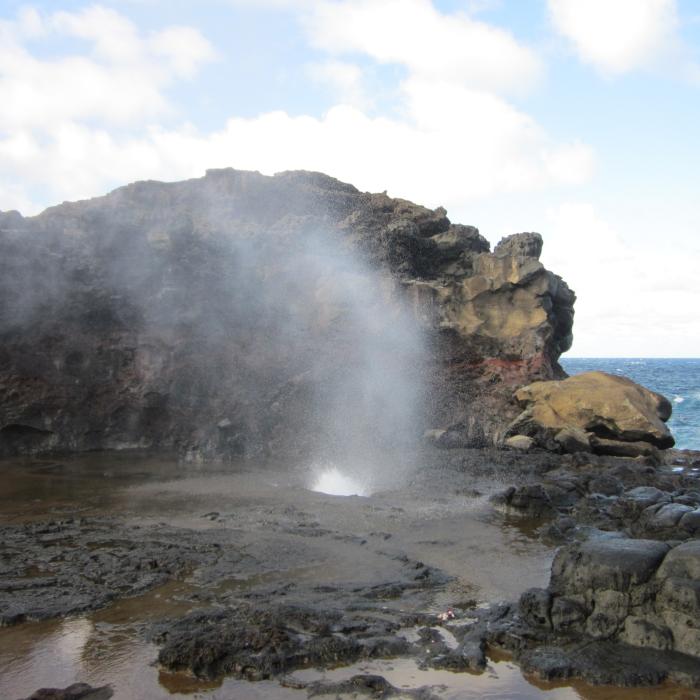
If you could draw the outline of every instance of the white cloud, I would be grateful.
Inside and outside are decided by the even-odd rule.
[[[151,178],[174,179],[201,175],[206,168],[234,165],[270,174],[285,169],[309,169],[325,171],[367,190],[381,191],[389,186],[391,193],[433,205],[451,204],[501,191],[530,190],[558,180],[551,175],[551,163],[561,159],[568,149],[549,142],[546,136],[526,117],[495,98],[465,91],[459,105],[461,119],[455,121],[453,112],[446,113],[444,122],[438,121],[441,115],[423,115],[421,125],[380,117],[371,118],[352,106],[336,106],[321,118],[292,117],[283,112],[265,114],[252,119],[232,118],[221,131],[205,134],[188,127],[168,130],[157,127],[135,138],[117,137],[107,131],[72,123],[56,129],[45,144],[28,131],[0,141],[0,182],[16,178],[50,188],[57,199],[97,196],[107,187],[135,179]],[[579,167],[578,177],[588,176],[589,162]],[[8,202],[1,202],[0,209],[8,208]]]
[[[243,6],[254,7],[257,9],[261,8],[278,10],[282,9],[297,10],[302,10],[312,7],[322,0],[226,0],[230,5],[237,6]]]
[[[43,21],[39,12],[35,8],[25,7],[19,10],[15,24],[15,29],[22,37],[35,37],[40,36],[45,33]]]
[[[365,108],[372,104],[364,88],[362,71],[359,66],[347,62],[335,60],[330,60],[320,63],[312,64],[309,68],[310,75],[315,81],[328,85],[333,91],[340,103],[361,108]]]
[[[555,29],[573,43],[575,49],[582,61],[593,65],[602,72],[612,75],[621,74],[650,65],[670,51],[674,51],[679,40],[676,34],[678,20],[675,0],[548,0],[550,15]]]
[[[172,26],[153,34],[149,39],[150,50],[156,55],[166,59],[175,76],[187,78],[192,78],[202,64],[213,59],[216,55],[208,41],[196,30],[190,27],[182,26]]]
[[[133,124],[162,115],[168,111],[168,103],[162,91],[175,80],[191,76],[200,65],[214,57],[213,49],[200,33],[188,27],[171,27],[149,35],[142,35],[130,21],[112,9],[92,7],[77,13],[58,12],[45,16],[32,9],[25,9],[15,22],[0,22],[0,132],[9,132],[12,139],[15,131],[31,129],[52,132],[60,125],[76,121],[95,120],[107,124]],[[80,38],[88,50],[50,59],[33,56],[21,41],[28,38],[39,39],[43,37]]]
[[[191,28],[170,28],[144,36],[128,19],[113,10],[95,7],[76,13],[59,12],[45,17],[27,9],[18,21],[0,26],[10,40],[0,47],[0,124],[0,209],[21,204],[25,212],[28,197],[3,184],[21,180],[29,191],[48,192],[53,199],[90,197],[130,180],[148,178],[174,179],[201,175],[206,168],[232,165],[269,173],[296,168],[323,170],[367,190],[384,190],[431,205],[460,203],[499,192],[523,191],[586,180],[592,171],[593,155],[584,144],[554,142],[535,121],[496,92],[533,78],[540,69],[534,55],[504,31],[458,16],[439,14],[427,0],[402,0],[398,27],[386,27],[387,12],[398,10],[393,0],[319,1],[312,6],[310,29],[317,44],[335,37],[344,46],[376,60],[400,62],[409,72],[397,89],[394,116],[369,116],[360,67],[336,57],[314,67],[315,78],[331,82],[341,101],[320,117],[292,117],[282,110],[248,119],[232,117],[221,130],[204,134],[189,126],[154,126],[155,120],[168,113],[167,86],[190,75],[214,53],[205,39]],[[31,35],[35,42],[53,34],[79,38],[84,50],[50,60],[37,58],[19,38]],[[382,40],[390,47],[383,53]]]
[[[510,91],[521,92],[534,84],[540,76],[542,68],[535,52],[521,44],[507,31],[473,19],[465,14],[442,14],[427,0],[344,0],[317,2],[306,19],[308,31],[315,46],[332,54],[357,53],[369,56],[381,63],[404,65],[414,77],[455,83],[474,89],[482,89],[495,92]]]
[[[563,277],[577,293],[573,356],[666,356],[670,355],[695,356],[700,345],[700,289],[695,282],[697,253],[655,246],[642,246],[635,239],[627,240],[617,228],[609,223],[590,202],[564,202],[547,211],[543,263]],[[657,227],[656,222],[639,221],[626,222],[626,230],[635,231],[645,226]]]

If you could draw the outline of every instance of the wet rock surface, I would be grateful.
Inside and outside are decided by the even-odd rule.
[[[231,567],[242,556],[228,549],[224,555],[220,544],[192,532],[164,526],[152,528],[131,527],[110,519],[87,519],[83,518],[24,525],[3,527],[0,548],[0,625],[9,625],[63,616],[103,607],[118,598],[137,595],[184,574],[196,565],[213,564],[223,557]]]
[[[24,700],[108,700],[113,696],[113,692],[111,688],[107,686],[99,687],[93,687],[84,683],[76,683],[63,689],[55,688],[44,688],[40,689]]]
[[[476,638],[512,650],[523,667],[546,679],[580,677],[594,683],[626,685],[655,685],[667,679],[700,688],[700,625],[697,606],[700,594],[700,541],[694,525],[700,504],[697,452],[668,452],[667,464],[654,466],[645,462],[577,455],[539,479],[524,485],[511,487],[493,498],[498,507],[541,519],[540,534],[547,540],[564,544],[555,555],[548,587],[531,589],[523,593],[518,604],[499,617],[489,611]]]
[[[551,542],[558,543],[587,536],[590,531],[621,532],[631,537],[661,540],[684,540],[698,536],[697,519],[700,512],[700,461],[696,452],[669,450],[660,465],[659,457],[630,459],[584,454],[564,456],[553,466],[543,465],[535,478],[529,477],[519,485],[513,485],[493,497],[496,506],[509,512],[549,519],[542,527],[542,535]]]
[[[308,697],[317,697],[330,696],[335,697],[349,696],[353,697],[364,696],[375,698],[389,698],[393,697],[412,698],[419,700],[436,700],[440,697],[429,688],[410,689],[398,688],[394,686],[381,676],[376,675],[358,674],[347,680],[338,682],[314,682],[306,686]]]
[[[171,670],[186,670],[199,677],[214,678],[229,674],[252,680],[261,680],[279,676],[302,668],[352,664],[361,659],[407,656],[414,646],[397,634],[401,629],[414,625],[422,616],[407,616],[382,614],[381,607],[364,606],[365,610],[344,611],[339,608],[279,605],[262,607],[248,606],[198,613],[155,630],[155,639],[163,645],[158,657],[159,663]],[[424,620],[436,621],[434,616],[423,615]]]
[[[696,688],[700,687],[700,647],[698,643],[698,619],[694,611],[699,581],[695,572],[698,564],[698,542],[694,541],[672,547],[662,542],[622,538],[599,538],[561,548],[554,561],[548,589],[530,589],[523,593],[518,605],[486,612],[470,633],[476,640],[510,650],[524,669],[548,680],[578,677],[593,683],[626,686],[656,685],[667,680]]]
[[[77,613],[140,596],[168,581],[188,582],[178,594],[178,613],[142,620],[137,633],[158,646],[158,666],[165,672],[212,683],[226,676],[256,682],[273,681],[308,695],[431,698],[436,688],[398,688],[380,676],[360,673],[338,681],[298,679],[297,672],[394,659],[411,659],[421,668],[455,673],[482,672],[489,667],[488,650],[507,651],[524,670],[551,681],[581,678],[593,684],[650,686],[669,681],[700,689],[699,540],[688,532],[680,536],[678,525],[692,507],[697,480],[694,453],[668,453],[671,464],[655,466],[624,458],[563,456],[544,451],[435,450],[429,465],[406,490],[367,499],[325,500],[316,494],[266,498],[260,490],[238,493],[246,481],[212,482],[211,491],[219,495],[224,483],[238,484],[227,502],[217,495],[217,508],[196,510],[183,525],[90,516],[4,526],[0,560],[6,585],[1,598],[4,625]],[[482,539],[459,543],[460,524],[505,517],[539,525],[528,540],[563,543],[552,562],[550,579],[528,587],[524,570],[519,571],[520,590],[501,604],[477,588],[466,591],[454,575],[466,566],[472,579],[508,553],[495,548],[492,561]],[[204,482],[183,480],[164,487],[146,484],[128,495],[136,510],[144,509],[137,493],[157,492],[163,507],[174,508],[180,498],[197,499]],[[638,520],[648,508],[675,504],[685,507],[667,519],[676,523],[674,537],[637,536]],[[582,504],[595,497],[616,515],[592,525]],[[488,502],[489,490],[512,479],[517,485]],[[479,504],[476,520],[461,521],[468,503]],[[460,560],[452,552],[475,550]]]

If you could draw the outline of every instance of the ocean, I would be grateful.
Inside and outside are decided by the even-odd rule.
[[[700,359],[675,358],[671,359],[653,358],[576,358],[562,357],[560,362],[565,371],[571,375],[594,370],[598,370],[613,374],[623,375],[648,388],[667,397],[672,402],[673,413],[668,425],[675,438],[677,448],[700,450]]]

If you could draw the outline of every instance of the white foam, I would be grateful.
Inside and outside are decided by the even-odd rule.
[[[680,396],[674,396],[673,401],[675,403],[681,403],[685,401],[684,397]]]
[[[358,479],[341,472],[339,468],[335,466],[330,466],[325,468],[321,471],[317,472],[312,483],[311,490],[331,495],[344,496],[370,496],[370,489]]]

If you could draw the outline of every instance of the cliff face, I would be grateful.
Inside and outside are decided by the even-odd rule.
[[[514,388],[535,380],[563,377],[557,359],[571,344],[574,294],[538,261],[542,243],[538,233],[506,237],[493,251],[474,227],[451,224],[442,208],[434,211],[382,194],[368,194],[319,173],[291,172],[269,177],[248,171],[209,171],[204,178],[177,183],[139,182],[90,201],[62,204],[29,219],[11,211],[0,216],[0,454],[26,453],[49,449],[79,450],[136,447],[167,449],[203,456],[272,455],[303,451],[319,417],[312,407],[319,386],[343,365],[356,361],[355,341],[343,323],[350,312],[329,290],[346,268],[300,267],[310,248],[338,246],[380,276],[387,299],[404,300],[425,332],[429,351],[421,369],[429,384],[428,409],[421,424],[446,444],[487,444],[499,438],[518,410],[511,398]]]

